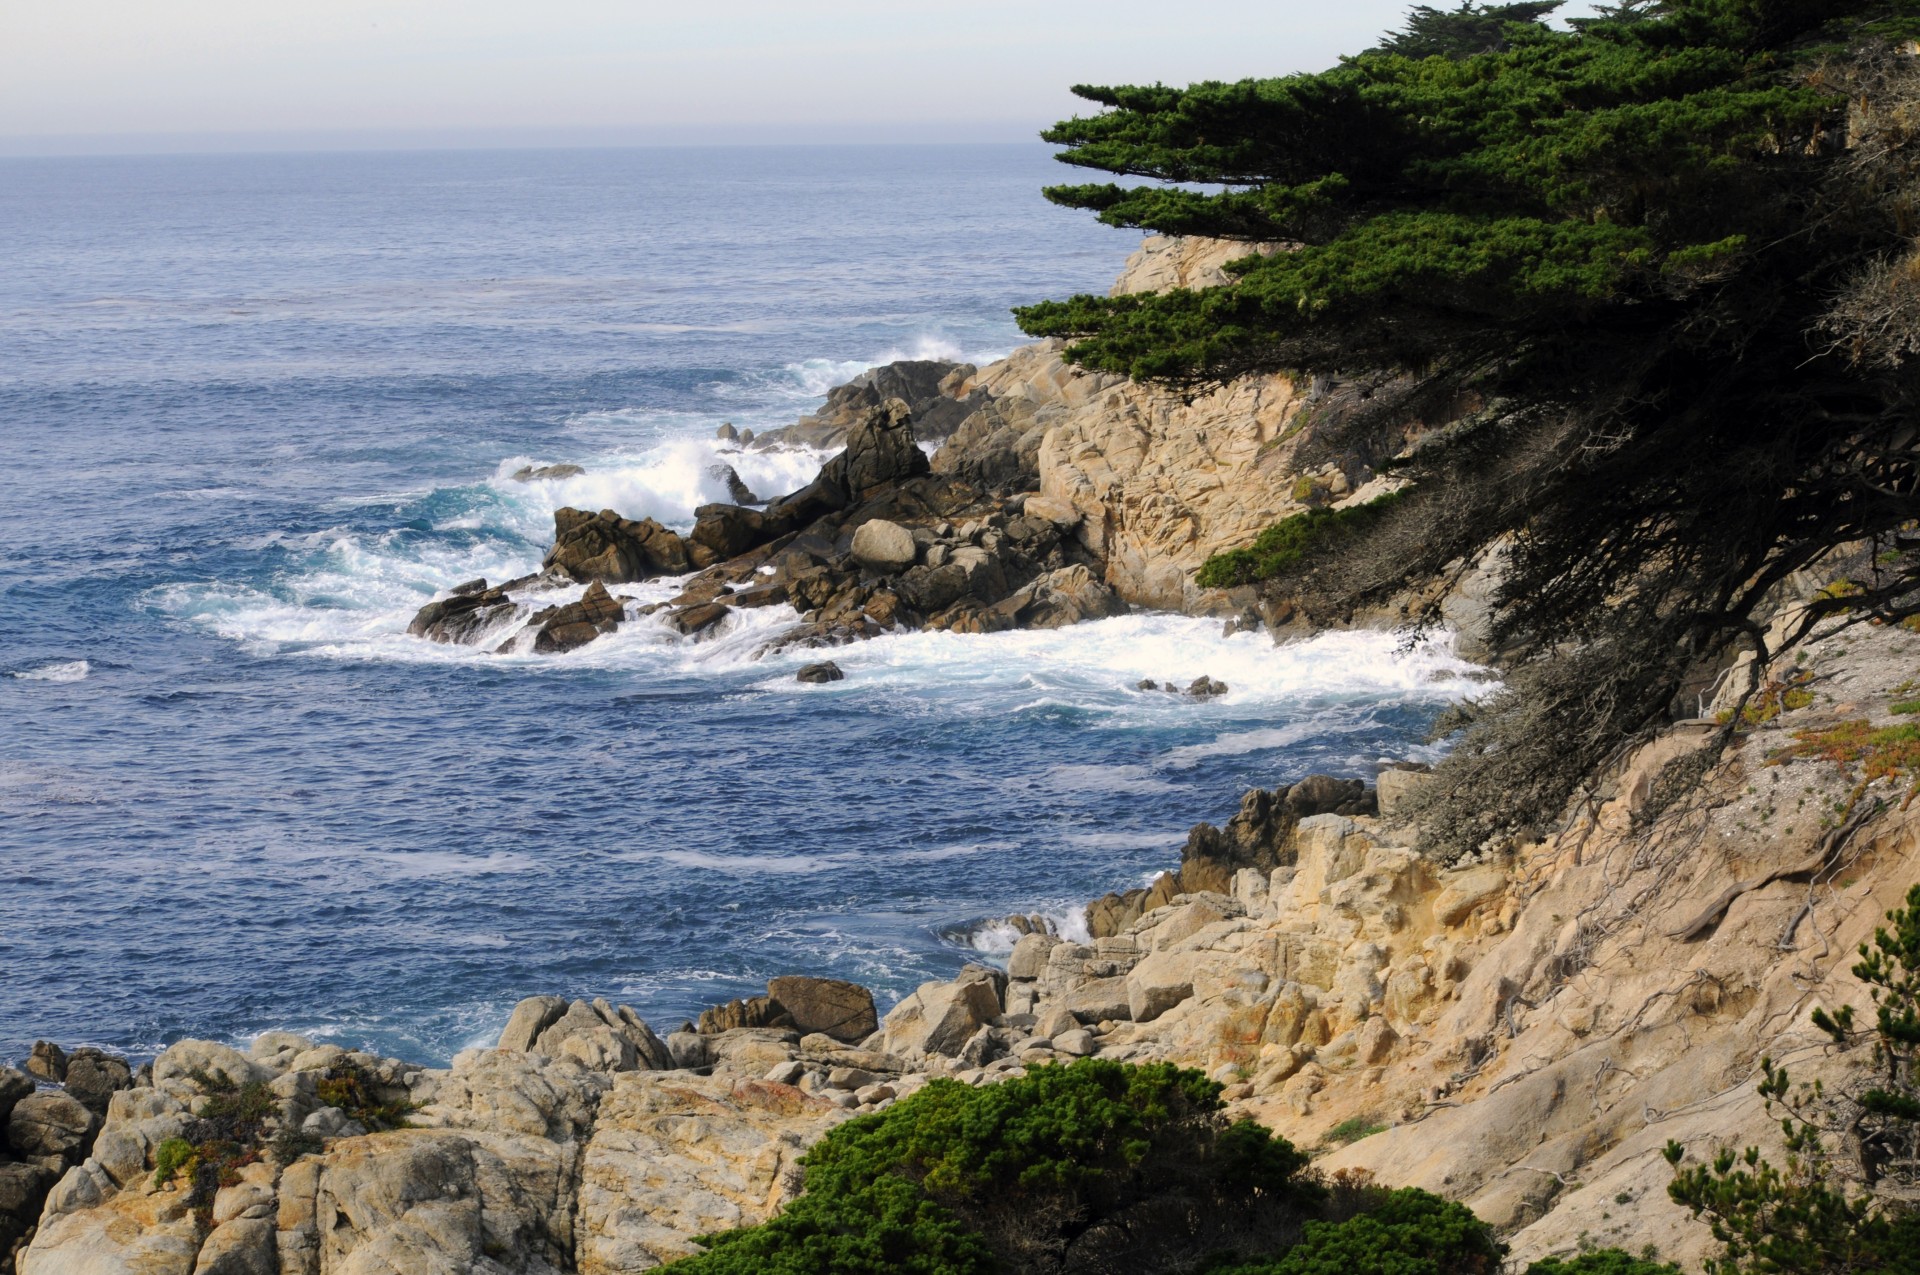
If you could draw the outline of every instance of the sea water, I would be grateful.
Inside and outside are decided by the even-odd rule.
[[[495,1035],[518,997],[548,992],[631,1003],[662,1030],[787,971],[850,977],[890,1000],[1012,942],[1006,914],[1043,912],[1070,934],[1084,900],[1171,867],[1190,824],[1230,816],[1242,791],[1315,770],[1365,774],[1383,757],[1427,756],[1421,730],[1472,671],[1443,647],[1350,633],[1282,647],[1201,619],[1143,613],[1052,632],[896,635],[835,651],[845,682],[797,684],[805,652],[756,658],[791,611],[739,612],[715,639],[696,643],[643,620],[568,656],[497,656],[408,638],[405,624],[436,589],[535,569],[563,504],[688,525],[696,505],[726,497],[717,462],[767,496],[804,484],[821,454],[741,451],[715,439],[721,423],[759,430],[788,423],[864,366],[904,356],[988,360],[1020,343],[1011,305],[1106,288],[1138,238],[1044,203],[1038,188],[1064,174],[1040,145],[238,156],[0,161],[0,429],[9,446],[0,467],[0,1059],[40,1037],[146,1055],[185,1035],[235,1041],[274,1027],[435,1063]],[[1232,690],[1207,703],[1134,689],[1143,678],[1184,683],[1205,673]],[[580,464],[574,478],[516,481],[523,466]]]

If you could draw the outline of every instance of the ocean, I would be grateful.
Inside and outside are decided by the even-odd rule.
[[[850,977],[891,1000],[1011,944],[1006,914],[1044,912],[1071,932],[1083,901],[1170,867],[1191,823],[1225,821],[1243,790],[1317,770],[1365,774],[1383,757],[1427,756],[1423,728],[1469,670],[1440,647],[1405,648],[1390,634],[1334,634],[1286,647],[1200,619],[1144,613],[1053,632],[895,635],[835,652],[845,682],[798,685],[803,653],[754,658],[789,613],[743,612],[712,642],[638,622],[569,656],[497,656],[408,638],[405,624],[437,588],[536,568],[562,504],[689,526],[695,506],[726,495],[710,467],[726,459],[764,496],[802,485],[821,454],[732,452],[714,431],[786,425],[859,369],[902,356],[989,360],[1021,343],[1009,306],[1107,287],[1137,240],[1039,197],[1064,171],[1036,146],[655,149],[0,160],[0,419],[12,458],[0,470],[0,1058],[16,1060],[36,1037],[145,1056],[184,1036],[238,1041],[275,1027],[436,1064],[495,1035],[520,996],[548,992],[631,1003],[661,1032],[782,972]],[[1232,688],[1210,703],[1138,692],[1134,682],[1208,674]],[[577,478],[518,483],[515,469],[554,462],[584,466]]]

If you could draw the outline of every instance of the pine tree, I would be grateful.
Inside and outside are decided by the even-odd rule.
[[[1510,677],[1444,766],[1429,848],[1452,855],[1558,818],[1571,792],[1622,740],[1662,719],[1688,677],[1736,643],[1761,644],[1761,618],[1788,578],[1850,544],[1870,544],[1870,567],[1806,617],[1895,622],[1920,611],[1920,457],[1913,421],[1920,390],[1920,64],[1900,43],[1920,31],[1920,0],[1628,0],[1568,30],[1509,18],[1508,6],[1416,13],[1406,32],[1323,73],[1235,83],[1074,89],[1103,110],[1048,129],[1065,163],[1139,180],[1050,187],[1047,197],[1116,226],[1283,246],[1236,262],[1226,287],[1041,303],[1016,312],[1030,334],[1066,338],[1071,362],[1198,391],[1242,374],[1286,369],[1336,391],[1316,414],[1301,459],[1355,458],[1378,466],[1417,442],[1398,470],[1408,488],[1376,516],[1291,528],[1278,538],[1299,550],[1210,564],[1208,583],[1258,583],[1329,619],[1399,596],[1411,582],[1449,579],[1497,546],[1507,562],[1494,637],[1511,659]],[[1437,57],[1390,51],[1431,28]],[[1487,34],[1473,24],[1500,16],[1497,48],[1462,52]]]

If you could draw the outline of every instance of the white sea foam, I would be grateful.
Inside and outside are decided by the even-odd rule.
[[[964,924],[945,931],[944,936],[957,945],[992,957],[1005,958],[1023,936],[1022,931],[1004,918],[990,918]],[[1090,944],[1092,940],[1087,927],[1085,907],[1061,903],[1053,903],[1025,909],[1020,915],[1039,917],[1055,935],[1073,943]]]
[[[891,635],[835,651],[834,658],[848,678],[827,688],[844,695],[876,686],[928,690],[998,690],[1003,694],[977,698],[982,713],[1001,713],[1016,708],[1085,706],[1094,692],[1129,719],[1143,721],[1248,705],[1330,703],[1388,698],[1440,702],[1485,689],[1476,666],[1456,656],[1444,638],[1407,648],[1399,635],[1372,631],[1332,632],[1276,646],[1266,636],[1247,632],[1224,638],[1217,620],[1152,613],[1138,613],[1064,628],[977,635],[931,632]],[[1228,683],[1228,695],[1203,703],[1178,694],[1132,689],[1145,678],[1182,684],[1204,674]],[[789,676],[768,678],[761,687],[801,693]],[[795,654],[778,661],[779,673],[801,659]]]
[[[18,680],[58,683],[71,683],[86,680],[91,670],[89,662],[85,660],[78,660],[46,664],[30,669],[14,671],[8,675]]]
[[[744,449],[717,439],[681,438],[629,455],[618,455],[581,463],[586,472],[568,477],[515,481],[511,475],[524,467],[551,463],[518,456],[503,460],[490,484],[510,505],[510,515],[531,540],[551,535],[553,510],[565,506],[595,510],[610,508],[630,518],[650,517],[683,531],[692,527],[695,509],[704,504],[732,502],[726,481],[714,472],[721,465],[730,465],[757,497],[770,500],[800,489],[812,480],[831,453],[808,448]]]

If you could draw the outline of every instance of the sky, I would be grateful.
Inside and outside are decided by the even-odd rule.
[[[552,145],[876,141],[1016,141],[1075,111],[1071,83],[1191,82],[1322,69],[1400,22],[1409,0],[968,0],[407,0],[8,0],[0,6],[0,154],[443,145]]]

